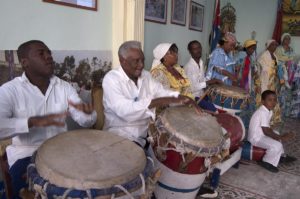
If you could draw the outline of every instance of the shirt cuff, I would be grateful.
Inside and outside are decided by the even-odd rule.
[[[18,119],[16,123],[17,124],[15,128],[15,132],[19,134],[20,133],[27,133],[29,132],[28,121],[29,118],[20,118],[22,119]]]

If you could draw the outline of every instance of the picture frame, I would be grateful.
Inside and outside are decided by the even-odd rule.
[[[204,10],[204,6],[200,4],[193,1],[192,0],[190,4],[189,25],[189,29],[198,31],[202,32],[203,30],[203,26]]]
[[[187,0],[172,0],[171,18],[171,23],[174,24],[185,26],[186,24],[186,18],[187,4]]]
[[[146,0],[145,3],[145,20],[158,23],[166,24],[167,20],[167,7],[168,0]]]
[[[43,2],[52,3],[67,6],[78,8],[90,10],[95,11],[97,11],[97,1],[99,0],[43,0]]]

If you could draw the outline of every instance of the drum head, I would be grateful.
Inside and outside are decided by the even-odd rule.
[[[194,146],[194,151],[198,153],[197,149],[203,150],[207,155],[212,155],[219,151],[224,141],[223,134],[220,126],[215,118],[209,114],[203,113],[200,116],[193,108],[185,107],[172,107],[165,110],[160,117],[163,126],[169,133],[173,135],[180,140],[190,145]]]
[[[143,149],[127,139],[123,138],[112,133],[96,130],[83,129],[85,130],[80,130],[72,131],[60,134],[46,141],[38,150],[36,156],[36,168],[41,177],[47,180],[51,183],[61,187],[77,189],[83,190],[92,188],[96,189],[107,188],[117,184],[125,183],[142,173],[146,164],[146,158]]]
[[[243,89],[239,87],[235,86],[230,86],[223,84],[219,84],[221,85],[214,85],[209,88],[211,90],[223,95],[228,96],[235,98],[244,99],[249,98],[249,94]]]

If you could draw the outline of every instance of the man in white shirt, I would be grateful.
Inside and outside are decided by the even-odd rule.
[[[65,118],[68,112],[74,120],[84,127],[89,127],[95,123],[97,115],[93,109],[91,104],[83,104],[80,99],[75,89],[67,82],[53,75],[54,69],[54,62],[50,50],[43,42],[36,40],[31,40],[20,45],[17,52],[19,60],[24,70],[22,76],[16,78],[4,84],[0,87],[0,139],[12,138],[12,144],[8,146],[6,150],[10,169],[9,171],[11,176],[14,190],[14,198],[19,198],[19,190],[27,186],[23,179],[27,166],[30,162],[30,158],[36,149],[46,140],[58,134],[67,130]]]
[[[104,129],[115,133],[131,140],[143,147],[146,146],[147,131],[150,120],[155,118],[155,107],[164,106],[174,103],[190,105],[194,106],[197,111],[200,111],[195,101],[190,98],[178,94],[178,92],[164,89],[160,83],[153,79],[149,72],[144,70],[144,55],[141,49],[141,44],[136,41],[126,41],[120,47],[118,53],[120,64],[121,66],[109,72],[103,79],[103,100],[105,119]]]
[[[199,41],[195,40],[190,42],[189,43],[187,48],[191,56],[190,60],[184,65],[184,69],[186,74],[188,78],[191,82],[191,86],[193,95],[196,97],[196,101],[200,99],[203,99],[198,103],[201,108],[216,112],[217,110],[214,105],[210,102],[209,102],[207,97],[201,96],[204,94],[203,89],[210,85],[220,83],[222,83],[222,81],[218,79],[213,79],[207,80],[205,77],[205,70],[202,59],[201,60],[202,52],[202,47]]]
[[[274,108],[277,103],[277,99],[276,94],[274,91],[267,90],[262,93],[261,100],[262,98],[262,104],[255,112],[252,116],[249,124],[248,141],[254,146],[260,147],[267,150],[264,156],[262,161],[257,163],[266,169],[270,171],[275,173],[279,171],[277,167],[279,162],[291,162],[296,160],[296,158],[287,155],[283,157],[284,151],[281,141],[286,141],[291,139],[295,136],[292,132],[281,135],[277,132],[273,131],[270,127],[270,121],[272,117]]]

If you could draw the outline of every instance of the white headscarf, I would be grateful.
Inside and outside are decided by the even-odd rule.
[[[266,44],[265,43],[266,46],[266,50],[270,45],[271,43],[276,42],[275,40],[271,39],[269,40],[268,40]]]
[[[159,65],[160,63],[161,65],[161,61],[159,61],[163,58],[170,48],[172,44],[173,43],[161,43],[159,44],[154,48],[153,53],[154,58],[152,64],[152,68]]]
[[[283,33],[281,37],[281,44],[282,44],[285,37],[288,36],[291,38],[291,35],[288,33]]]

